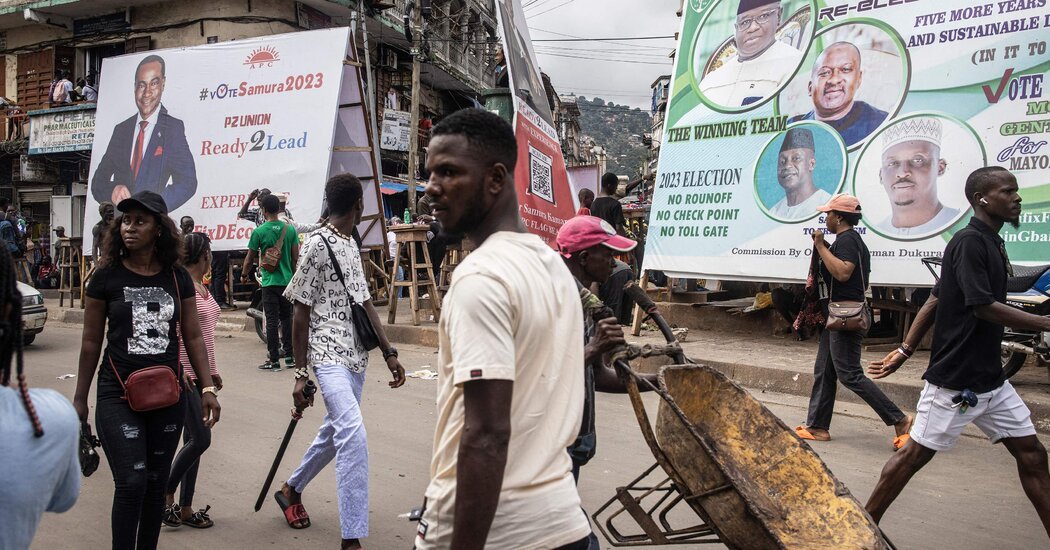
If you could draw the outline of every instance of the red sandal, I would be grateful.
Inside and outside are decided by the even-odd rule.
[[[291,504],[282,491],[276,491],[274,497],[284,514],[288,526],[294,529],[304,529],[311,526],[311,521],[304,507],[301,503]]]

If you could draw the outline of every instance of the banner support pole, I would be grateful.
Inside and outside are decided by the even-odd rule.
[[[407,191],[408,209],[413,216],[417,215],[416,202],[416,172],[418,168],[420,101],[421,72],[420,61],[422,54],[422,23],[421,10],[417,7],[413,12],[413,24],[416,28],[413,34],[412,63],[412,76],[408,162],[408,187]]]
[[[371,145],[373,153],[375,165],[377,169],[376,178],[377,187],[382,184],[382,166],[379,147],[374,147],[379,138],[378,117],[378,96],[370,54],[370,42],[363,2],[358,4],[358,13],[354,15],[360,22],[364,52],[364,66],[366,73],[366,80],[368,96],[368,103],[365,109],[372,129]],[[380,202],[380,212],[382,212],[382,202]],[[385,257],[388,252],[383,252]],[[384,232],[384,243],[385,241],[385,230]]]
[[[633,317],[631,335],[637,337],[640,333],[644,313],[639,305],[635,303],[633,310]],[[644,293],[648,288],[648,275],[647,270],[641,270],[640,280],[638,282],[639,286]]]

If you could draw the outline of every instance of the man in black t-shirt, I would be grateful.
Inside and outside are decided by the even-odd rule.
[[[601,191],[600,196],[595,199],[591,205],[590,210],[591,215],[603,219],[613,227],[619,235],[625,235],[625,222],[626,222],[620,202],[614,197],[619,183],[618,177],[613,173],[610,172],[603,175],[601,181]]]
[[[967,424],[975,424],[994,442],[1001,442],[1015,458],[1022,485],[1050,536],[1050,473],[1046,450],[1038,439],[1029,411],[1003,373],[999,352],[1005,325],[1020,330],[1050,331],[1050,318],[1028,314],[1005,304],[1009,264],[1000,230],[1005,222],[1018,228],[1021,205],[1016,178],[1003,167],[988,167],[976,170],[968,177],[964,191],[975,213],[968,226],[952,236],[943,256],[941,278],[931,297],[919,312],[902,346],[867,369],[874,379],[890,375],[906,360],[932,324],[935,328],[932,353],[909,442],[887,463],[866,507],[877,523],[913,475],[938,452],[951,449]]]

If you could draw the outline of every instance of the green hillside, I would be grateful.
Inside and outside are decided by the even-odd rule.
[[[580,120],[582,132],[595,140],[596,144],[605,148],[608,154],[607,169],[618,174],[633,177],[640,174],[641,169],[647,158],[649,149],[641,143],[643,136],[651,131],[652,120],[649,111],[608,102],[598,97],[591,99],[580,96],[577,101],[582,114]]]

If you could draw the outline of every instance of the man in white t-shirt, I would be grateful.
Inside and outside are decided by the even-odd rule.
[[[352,301],[361,304],[369,317],[393,380],[389,385],[394,389],[404,384],[405,372],[398,360],[398,352],[389,343],[371,301],[358,247],[349,234],[359,222],[363,209],[361,181],[349,173],[333,176],[326,184],[325,193],[330,215],[324,227],[311,234],[302,248],[296,270],[283,295],[293,303],[293,350],[296,365],[293,398],[296,409],[301,410],[312,404],[313,398],[305,398],[303,391],[310,377],[307,366],[312,367],[327,410],[324,422],[298,468],[274,496],[285,515],[286,523],[295,530],[310,527],[310,519],[301,502],[301,494],[313,478],[334,458],[336,462],[336,480],[343,549],[361,548],[359,539],[368,535],[368,469],[367,440],[361,412],[361,398],[369,352],[358,339],[350,312]]]
[[[568,448],[580,430],[584,393],[582,309],[576,283],[559,255],[522,225],[513,178],[517,147],[512,129],[503,119],[482,109],[464,109],[452,115],[433,128],[426,165],[431,174],[426,192],[433,198],[434,214],[448,234],[468,236],[477,247],[458,267],[443,304],[439,333],[437,421],[429,487],[415,542],[417,549],[587,549],[590,528],[574,484]]]

